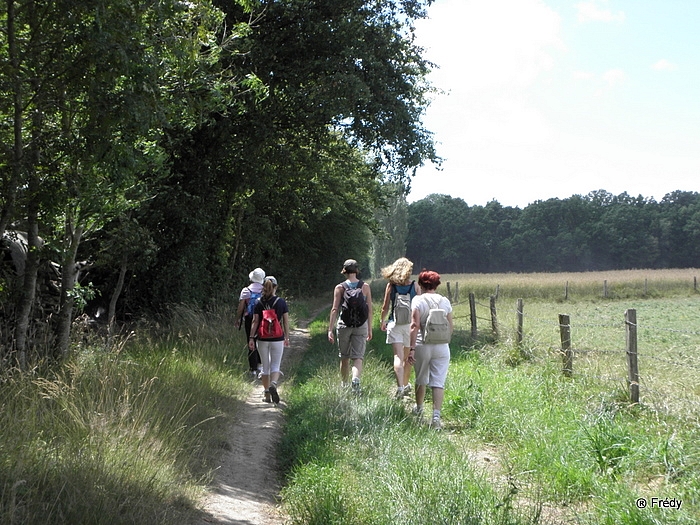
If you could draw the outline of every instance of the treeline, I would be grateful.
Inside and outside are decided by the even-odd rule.
[[[677,268],[696,267],[700,261],[700,194],[696,192],[678,191],[667,194],[660,202],[640,196],[632,197],[625,192],[617,196],[600,189],[584,196],[574,195],[568,198],[537,201],[523,208],[505,207],[494,201],[484,206],[469,206],[462,199],[436,194],[408,205],[407,255],[419,267],[433,268],[446,273],[533,272],[584,271],[641,268]]]
[[[115,318],[161,312],[173,302],[204,306],[220,300],[235,300],[251,269],[260,266],[278,277],[287,294],[313,293],[336,282],[343,259],[353,257],[368,262],[377,215],[397,201],[417,166],[438,160],[430,132],[421,125],[431,87],[425,78],[431,67],[414,41],[413,25],[433,0],[266,0],[137,2],[133,0],[51,1],[7,2],[0,15],[0,123],[0,234],[6,259],[0,277],[0,360],[8,367],[46,357],[65,358],[71,349],[71,324],[85,303],[100,302],[111,325]]]

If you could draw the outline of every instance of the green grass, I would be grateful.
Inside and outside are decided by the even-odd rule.
[[[415,422],[403,405],[389,399],[394,386],[390,350],[376,326],[363,373],[365,394],[358,400],[340,389],[336,354],[325,339],[325,319],[313,326],[312,347],[302,364],[304,371],[291,391],[286,433],[282,453],[289,479],[282,498],[295,523],[557,523],[565,520],[581,524],[691,524],[700,520],[700,453],[697,410],[697,336],[691,330],[697,318],[697,297],[674,293],[668,298],[602,299],[594,294],[571,301],[536,299],[533,292],[525,302],[525,339],[520,349],[514,345],[515,304],[509,309],[503,296],[497,301],[501,331],[498,341],[490,333],[489,322],[479,321],[479,338],[473,342],[469,336],[468,308],[463,302],[456,306],[458,332],[451,346],[453,355],[443,409],[444,432],[436,434]],[[627,401],[624,310],[637,308],[643,403],[633,406]],[[558,313],[571,314],[573,344],[576,351],[573,377],[567,378],[561,372]],[[680,510],[651,507],[652,498],[673,498],[684,501]],[[498,456],[490,465],[473,461],[481,450]],[[683,370],[662,363],[679,361],[692,365]],[[648,508],[638,508],[637,498],[646,498]]]
[[[376,323],[363,374],[363,394],[358,400],[340,387],[337,351],[326,340],[327,309],[311,327],[311,347],[295,370],[286,370],[287,421],[279,456],[287,479],[281,500],[293,523],[344,524],[525,524],[570,522],[580,524],[694,524],[700,520],[700,460],[698,404],[698,299],[691,294],[604,300],[594,294],[568,301],[535,297],[525,294],[525,338],[521,348],[514,347],[515,299],[502,294],[497,302],[501,337],[494,339],[487,321],[479,320],[479,338],[471,341],[465,302],[456,305],[457,325],[443,411],[444,432],[434,432],[410,416],[410,406],[390,399],[394,389],[391,351]],[[246,367],[242,333],[233,329],[231,309],[203,312],[180,306],[164,323],[138,327],[130,338],[108,354],[98,343],[80,345],[71,361],[58,370],[21,374],[5,372],[0,390],[0,524],[110,523],[155,524],[188,523],[197,515],[196,506],[221,451],[224,433],[251,387],[241,373]],[[642,403],[628,403],[624,347],[624,309],[637,308]],[[557,314],[570,313],[575,360],[572,378],[562,375]],[[315,300],[290,299],[294,320],[303,318],[331,298]],[[681,510],[636,507],[637,498],[682,499]]]
[[[0,522],[9,524],[122,523],[181,523],[194,516],[196,502],[211,471],[218,444],[238,401],[245,396],[250,386],[240,377],[241,355],[229,341],[245,342],[226,322],[229,312],[198,312],[181,307],[173,312],[173,330],[160,328],[157,337],[151,337],[155,327],[139,327],[133,341],[119,352],[105,353],[97,344],[77,349],[73,359],[59,370],[43,375],[5,374],[0,395]]]

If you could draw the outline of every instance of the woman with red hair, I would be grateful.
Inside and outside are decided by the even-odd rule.
[[[426,342],[426,327],[429,315],[443,314],[446,318],[449,331],[444,338],[438,338],[439,341],[449,341],[453,328],[452,308],[449,299],[435,292],[440,283],[440,276],[437,272],[424,270],[419,275],[418,282],[422,293],[412,299],[412,314],[410,346],[408,361],[414,364],[415,373],[416,397],[416,405],[413,411],[417,416],[422,416],[426,388],[430,387],[432,391],[433,411],[431,427],[438,430],[442,428],[441,419],[441,408],[444,397],[444,387],[450,360],[450,353],[449,342],[430,342],[430,337]],[[434,314],[431,310],[443,310]]]

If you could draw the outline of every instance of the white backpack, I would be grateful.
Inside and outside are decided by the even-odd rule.
[[[423,331],[423,343],[428,344],[445,344],[450,343],[451,337],[451,332],[447,317],[447,312],[443,309],[439,308],[439,302],[436,303],[426,296],[425,299],[430,307]]]

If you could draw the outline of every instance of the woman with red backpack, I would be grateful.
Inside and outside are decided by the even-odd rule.
[[[290,329],[288,307],[284,299],[276,295],[277,281],[274,276],[267,276],[264,281],[262,295],[255,303],[249,343],[250,350],[255,349],[256,341],[262,364],[262,372],[261,379],[264,389],[264,401],[278,403],[280,399],[277,389],[277,384],[281,375],[280,366],[284,351],[284,347],[289,346],[289,335]]]

